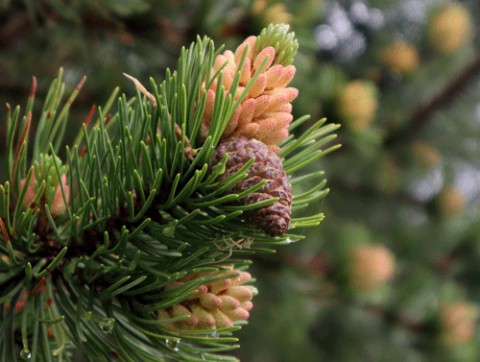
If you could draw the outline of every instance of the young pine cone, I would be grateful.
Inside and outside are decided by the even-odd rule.
[[[232,96],[238,100],[252,80],[255,74],[262,70],[251,86],[247,94],[232,116],[223,132],[222,140],[243,136],[260,140],[276,153],[280,150],[276,144],[289,136],[288,127],[293,119],[291,102],[297,97],[298,91],[295,87],[287,87],[295,75],[296,69],[292,62],[298,47],[298,43],[293,34],[288,32],[288,26],[276,24],[268,27],[258,37],[250,36],[233,52],[229,50],[217,56],[212,71],[212,76],[218,73],[222,74],[222,85],[227,93],[231,93],[236,75],[240,72],[239,84]],[[219,78],[215,78],[206,91],[206,102],[202,122],[201,134],[205,138],[209,132],[215,108],[218,84]]]
[[[249,139],[243,136],[224,141],[218,145],[213,160],[213,164],[217,164],[228,153],[227,169],[222,178],[226,178],[238,171],[245,163],[254,158],[255,162],[246,170],[248,177],[234,185],[228,192],[233,193],[239,193],[244,191],[264,180],[269,181],[258,190],[239,200],[240,204],[248,205],[273,198],[278,197],[278,201],[262,208],[253,210],[249,217],[252,222],[266,233],[272,236],[284,235],[289,227],[290,221],[292,196],[291,191],[291,185],[288,180],[280,158],[263,143],[255,139]]]

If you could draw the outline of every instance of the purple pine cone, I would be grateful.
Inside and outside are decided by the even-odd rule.
[[[229,157],[226,166],[226,172],[221,177],[222,179],[228,177],[240,169],[245,163],[254,157],[255,161],[247,170],[248,177],[234,185],[228,193],[239,193],[264,180],[269,180],[263,187],[243,198],[237,201],[241,204],[248,205],[276,197],[280,200],[266,207],[253,210],[249,216],[252,222],[270,236],[281,236],[287,232],[291,218],[291,204],[292,198],[291,187],[280,158],[263,143],[255,139],[249,139],[244,136],[227,140],[219,144],[212,161],[216,165],[227,153]]]

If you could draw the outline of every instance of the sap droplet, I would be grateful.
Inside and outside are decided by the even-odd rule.
[[[166,339],[165,341],[165,345],[170,349],[176,352],[180,351],[179,350],[178,345],[180,342],[179,340],[173,339]]]
[[[104,333],[109,334],[113,331],[115,324],[115,319],[111,318],[106,318],[99,322],[99,327]]]
[[[27,349],[28,350],[23,349],[20,351],[20,355],[21,359],[27,361],[31,360],[32,356],[31,352]]]

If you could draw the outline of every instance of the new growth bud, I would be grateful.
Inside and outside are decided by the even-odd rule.
[[[419,62],[419,58],[417,50],[413,45],[407,42],[403,41],[397,41],[392,43],[383,49],[381,53],[381,60],[384,65],[388,68],[400,74],[406,74],[410,73],[415,70],[418,66]]]
[[[471,19],[469,14],[469,10],[463,5],[459,3],[447,3],[440,6],[431,18],[428,29],[428,35],[431,45],[439,52],[447,54],[455,52],[469,42],[471,38],[473,28]]]
[[[161,320],[167,320],[175,317],[186,316],[190,316],[188,318],[166,324],[171,328],[181,330],[181,329],[200,330],[204,329],[208,330],[227,327],[232,327],[236,321],[245,320],[249,318],[249,311],[254,306],[251,302],[254,292],[252,288],[243,284],[251,280],[251,275],[247,272],[236,270],[231,266],[225,268],[226,272],[214,275],[213,272],[207,273],[194,273],[186,276],[176,281],[170,282],[165,289],[170,289],[183,285],[184,283],[201,277],[224,278],[224,279],[210,282],[203,285],[197,290],[202,290],[189,298],[171,307],[158,311],[158,318]]]
[[[295,37],[295,33],[289,31],[289,26],[285,24],[271,24],[262,30],[255,43],[255,51],[257,54],[263,49],[272,45],[276,53],[276,57],[273,64],[280,64],[286,66],[292,64],[299,46],[297,39]]]
[[[26,179],[22,179],[19,185],[21,191],[25,186],[27,188],[23,202],[24,208],[42,208],[44,204],[48,205],[51,215],[55,217],[62,214],[66,211],[66,206],[70,198],[70,188],[67,182],[67,178],[66,174],[67,170],[66,166],[62,165],[59,159],[54,160],[53,156],[41,155],[39,160],[32,166],[33,172],[28,185],[26,185]],[[59,165],[61,175],[59,178],[55,164]]]
[[[279,148],[275,145],[288,136],[288,127],[293,119],[291,102],[298,96],[298,89],[287,86],[294,77],[296,70],[291,62],[298,46],[294,37],[293,33],[288,33],[288,27],[282,26],[270,27],[258,37],[250,36],[238,47],[234,53],[228,50],[216,57],[212,76],[219,71],[222,75],[222,84],[227,93],[231,92],[234,79],[240,72],[240,80],[234,96],[235,101],[240,97],[255,75],[259,71],[258,76],[249,89],[248,93],[236,110],[229,121],[223,133],[222,139],[243,136],[260,140],[278,153]],[[206,103],[202,121],[202,135],[206,138],[210,129],[214,108],[219,77],[217,77],[207,90]]]

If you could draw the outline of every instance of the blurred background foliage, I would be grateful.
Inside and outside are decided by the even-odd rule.
[[[133,92],[131,84],[121,73],[128,72],[146,84],[150,75],[160,82],[166,68],[175,64],[182,45],[187,45],[199,34],[208,36],[232,49],[248,35],[256,34],[269,23],[288,23],[298,36],[300,48],[295,61],[297,72],[294,85],[301,91],[293,106],[296,115],[310,114],[314,120],[324,117],[343,126],[339,134],[343,147],[315,167],[326,171],[331,192],[323,204],[310,207],[325,210],[328,219],[302,242],[284,247],[276,255],[259,256],[253,271],[259,291],[249,324],[240,333],[242,348],[236,353],[242,361],[476,361],[480,355],[480,335],[478,327],[478,303],[480,296],[480,224],[479,220],[480,174],[480,51],[479,33],[480,3],[475,0],[454,2],[443,0],[300,0],[283,2],[266,0],[223,1],[127,0],[0,0],[0,103],[25,104],[33,74],[39,79],[37,94],[41,97],[60,66],[65,68],[66,81],[74,86],[84,74],[89,78],[73,110],[72,138],[93,103],[102,104],[116,85],[128,92]],[[4,165],[5,135],[3,115],[0,130],[0,160]],[[0,167],[0,177],[5,179],[4,168]]]

